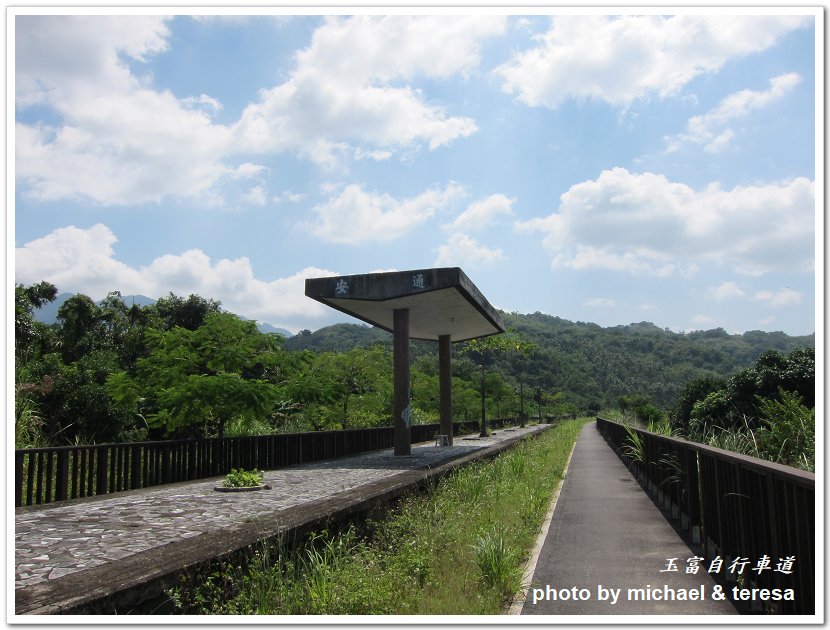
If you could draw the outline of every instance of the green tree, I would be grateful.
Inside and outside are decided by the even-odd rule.
[[[273,406],[282,395],[282,384],[275,381],[282,373],[280,367],[283,358],[280,350],[281,336],[261,334],[253,321],[244,321],[232,314],[213,312],[206,316],[203,324],[194,331],[179,326],[167,331],[149,331],[150,354],[137,361],[135,377],[124,371],[112,375],[107,382],[108,390],[114,399],[131,406],[145,417],[150,425],[163,428],[168,435],[178,433],[192,436],[198,433],[223,437],[228,421],[238,420],[243,425],[270,415]]]
[[[815,467],[815,410],[805,406],[798,394],[781,389],[778,393],[778,399],[760,399],[759,404],[764,425],[756,433],[760,451],[773,461],[813,471]]]
[[[93,350],[105,346],[107,337],[105,322],[107,318],[103,312],[90,297],[82,294],[76,294],[64,302],[59,309],[57,315],[62,356],[65,363],[72,363]]]
[[[47,340],[49,336],[48,327],[36,320],[33,311],[56,299],[57,289],[54,285],[44,281],[27,287],[22,284],[15,285],[15,352],[18,362],[24,362],[47,351]]]
[[[721,389],[724,385],[723,379],[711,376],[705,376],[693,380],[688,383],[679,394],[678,398],[673,410],[672,419],[672,427],[684,434],[688,434],[692,411],[695,403],[703,400],[710,394]]]
[[[171,292],[167,297],[160,298],[151,308],[160,319],[162,329],[170,330],[178,326],[194,332],[202,326],[209,314],[219,312],[221,303],[212,299],[206,299],[198,295],[192,294],[186,299],[175,295]]]

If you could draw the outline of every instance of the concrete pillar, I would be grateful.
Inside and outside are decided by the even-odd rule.
[[[440,433],[448,436],[449,445],[453,444],[452,396],[451,343],[450,335],[439,335],[439,382],[440,400],[439,404],[440,424]]]
[[[394,336],[393,345],[394,390],[393,405],[394,427],[394,455],[399,456],[407,456],[411,454],[410,411],[410,349],[409,326],[409,309],[393,309],[393,332]]]

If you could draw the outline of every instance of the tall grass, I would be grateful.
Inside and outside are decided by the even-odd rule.
[[[385,513],[370,518],[358,529],[352,527],[341,533],[322,532],[292,546],[284,543],[260,550],[247,566],[224,563],[208,575],[190,575],[168,593],[180,612],[192,614],[500,614],[521,588],[521,570],[537,535],[553,491],[561,481],[568,455],[586,419],[567,421],[537,437],[524,442],[491,461],[474,463],[449,475],[426,492],[409,495]]]

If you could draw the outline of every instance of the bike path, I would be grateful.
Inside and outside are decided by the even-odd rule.
[[[715,583],[707,571],[709,565],[701,561],[697,574],[687,573],[688,559],[698,555],[687,545],[598,432],[594,422],[584,426],[576,444],[553,514],[552,521],[538,558],[526,599],[521,609],[521,615],[618,615],[622,614],[719,615],[738,614],[731,602],[712,600]],[[628,589],[647,589],[647,595],[659,597],[699,594],[702,586],[704,601],[665,601],[661,599],[639,600],[640,592]],[[611,603],[610,589],[620,589],[616,605]],[[676,571],[665,571],[671,558],[675,558]],[[603,593],[610,598],[601,602],[598,597],[600,586],[607,590]],[[589,595],[587,600],[573,598],[575,586],[577,597]],[[569,591],[567,598],[561,597],[563,589]]]

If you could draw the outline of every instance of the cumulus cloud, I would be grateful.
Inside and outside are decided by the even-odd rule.
[[[543,245],[552,253],[552,266],[579,269],[607,269],[638,274],[665,276],[695,273],[701,263],[709,261],[730,266],[735,272],[759,275],[775,269],[809,270],[813,267],[815,202],[813,182],[805,178],[754,186],[740,186],[724,191],[715,182],[700,191],[683,184],[669,181],[665,176],[651,173],[631,173],[622,167],[602,172],[597,179],[576,184],[561,196],[559,209],[551,215],[515,223],[518,231],[543,233]]]
[[[474,133],[478,128],[472,118],[451,114],[406,83],[416,77],[439,79],[472,72],[480,61],[480,43],[505,31],[506,18],[497,16],[462,16],[448,20],[439,16],[367,16],[329,18],[313,35],[310,46],[297,54],[294,70],[284,83],[262,89],[258,101],[247,106],[239,120],[226,126],[213,120],[223,104],[209,94],[180,95],[154,87],[151,74],[141,75],[142,63],[170,50],[169,18],[146,16],[16,16],[15,21],[15,98],[19,113],[36,106],[50,110],[40,123],[18,122],[15,127],[16,176],[23,193],[36,200],[87,199],[103,205],[123,205],[162,201],[164,197],[196,198],[223,204],[222,182],[261,173],[264,167],[243,160],[247,156],[289,152],[329,166],[344,158],[386,160],[396,151],[426,145],[432,150]]]
[[[448,227],[453,230],[462,231],[479,231],[489,226],[498,215],[513,215],[512,205],[516,200],[501,194],[495,194],[469,205]]]
[[[179,100],[171,92],[153,90],[132,73],[124,57],[140,62],[167,50],[169,34],[165,18],[142,16],[16,16],[15,58],[16,106],[23,111],[32,106],[44,106],[55,112],[60,122],[30,124],[18,122],[15,127],[16,175],[30,197],[45,201],[84,197],[102,204],[126,204],[157,201],[166,196],[197,196],[204,193],[221,177],[234,171],[220,160],[230,146],[230,129],[212,123],[211,113],[221,105],[206,95]]]
[[[733,130],[725,125],[729,122],[746,116],[773,103],[788,94],[802,79],[797,73],[788,73],[770,79],[770,89],[764,91],[742,90],[729,95],[708,113],[689,119],[685,133],[666,138],[667,152],[675,151],[685,144],[702,144],[707,152],[716,153],[726,149],[735,135]]]
[[[435,261],[434,266],[457,266],[474,269],[487,269],[499,262],[505,260],[505,256],[501,248],[489,248],[480,244],[474,239],[466,234],[458,232],[451,235],[446,244],[438,247],[438,255]]]
[[[717,301],[724,301],[730,299],[744,297],[745,293],[736,282],[729,282],[724,282],[710,290],[710,296]]]
[[[784,288],[777,291],[765,290],[759,291],[754,294],[753,299],[757,301],[763,302],[769,306],[776,307],[800,304],[803,298],[803,293],[794,290],[789,288]]]
[[[775,44],[782,35],[808,23],[809,17],[773,15],[717,15],[638,16],[557,16],[552,18],[549,30],[536,38],[538,44],[532,49],[516,53],[513,58],[495,69],[494,74],[503,81],[503,90],[528,105],[555,108],[568,99],[601,100],[618,107],[627,107],[636,100],[656,96],[662,98],[676,94],[695,77],[719,70],[728,60],[764,50]]]
[[[117,238],[110,228],[100,223],[87,229],[71,226],[57,229],[45,237],[28,242],[15,250],[15,280],[20,283],[29,284],[45,280],[55,284],[61,291],[85,293],[94,299],[102,299],[109,291],[118,290],[125,294],[141,294],[156,298],[172,292],[178,295],[198,294],[220,300],[224,308],[241,315],[280,326],[297,329],[290,324],[292,318],[323,317],[327,311],[322,305],[304,296],[305,278],[338,275],[333,271],[312,267],[305,268],[287,277],[269,280],[257,279],[249,258],[211,260],[205,253],[197,249],[158,257],[147,266],[132,267],[117,260],[114,248]]]
[[[351,18],[331,17],[314,33],[310,46],[298,53],[296,67],[288,81],[262,93],[260,101],[247,107],[235,128],[235,135],[243,145],[258,151],[293,150],[319,164],[334,166],[343,155],[352,154],[355,158],[388,159],[394,150],[424,142],[432,150],[478,131],[471,118],[448,115],[440,106],[427,102],[421,92],[403,83],[419,76],[438,79],[471,72],[479,63],[481,41],[505,32],[506,20],[498,16],[459,16],[448,19],[438,16],[356,16]]]
[[[394,240],[433,217],[437,211],[446,207],[455,200],[465,195],[464,187],[452,183],[443,188],[433,187],[414,197],[406,199],[397,199],[385,193],[366,192],[361,185],[351,184],[339,194],[311,209],[316,216],[315,221],[304,226],[315,235],[327,241],[353,245]]]

